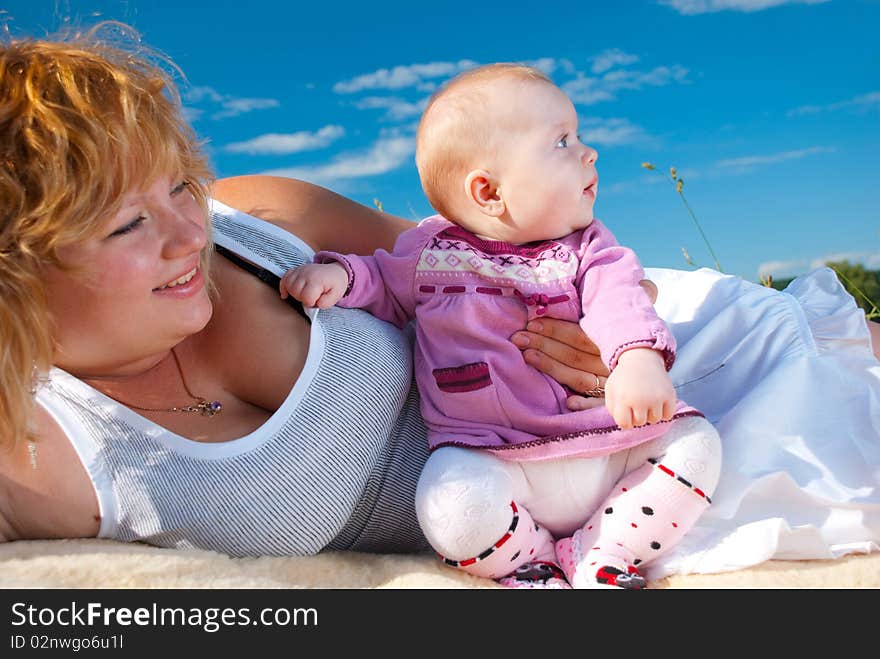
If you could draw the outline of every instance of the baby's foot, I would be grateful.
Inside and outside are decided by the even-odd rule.
[[[597,570],[595,577],[597,584],[608,587],[615,587],[625,589],[642,589],[646,588],[646,581],[638,571],[636,567],[628,564],[625,572],[619,568],[612,565],[604,565]]]
[[[571,589],[563,571],[558,565],[549,561],[534,561],[521,566],[509,575],[497,580],[499,584],[509,588],[542,589]]]
[[[593,547],[584,553],[580,546],[582,535],[579,530],[573,537],[559,540],[556,544],[557,558],[571,586],[577,589],[617,588],[630,589],[645,589],[647,583],[636,567],[623,557],[601,553],[598,547]]]

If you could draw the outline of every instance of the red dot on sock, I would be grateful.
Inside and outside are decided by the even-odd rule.
[[[534,553],[534,548],[532,548],[529,553],[531,555],[535,554]]]
[[[679,525],[675,522],[672,522],[672,526],[675,528],[679,527],[677,526]]]
[[[597,564],[597,563],[598,562],[594,561],[589,565],[593,566]]]
[[[598,546],[593,547],[594,550],[598,550],[601,548]]]
[[[588,530],[592,530],[593,526],[591,525],[587,527]]]
[[[638,528],[637,525],[638,524],[632,523],[631,522],[631,526],[634,528]]]
[[[626,486],[625,488],[624,486],[622,489],[623,492],[626,492],[627,490]]]

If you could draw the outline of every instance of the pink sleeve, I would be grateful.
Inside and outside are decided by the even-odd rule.
[[[612,370],[623,351],[634,348],[650,348],[660,351],[663,355],[667,370],[672,366],[675,356],[675,340],[665,323],[657,315],[647,294],[639,284],[645,273],[633,251],[618,244],[611,232],[595,219],[584,232],[580,252],[581,256],[577,285],[581,298],[583,315],[580,324],[586,333],[599,349],[604,363]]]
[[[420,254],[430,234],[420,227],[416,227],[399,235],[392,253],[379,249],[371,256],[347,255],[326,251],[317,252],[314,259],[315,263],[338,262],[347,270],[349,278],[348,290],[337,305],[348,308],[362,308],[377,317],[402,328],[415,316],[414,273]]]

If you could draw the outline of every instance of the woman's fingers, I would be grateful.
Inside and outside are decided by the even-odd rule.
[[[602,363],[596,347],[585,335],[578,325],[572,322],[548,319],[529,323],[526,330],[514,334],[512,340],[519,348],[534,350],[542,354],[552,361],[558,362],[576,370],[582,370],[607,376],[607,370]]]
[[[576,396],[569,396],[566,401],[567,408],[571,411],[579,411],[599,407],[605,405],[605,399],[603,398]]]
[[[527,363],[550,377],[557,382],[575,391],[584,392],[594,389],[596,382],[595,370],[606,372],[598,357],[585,355],[578,357],[579,367],[574,368],[543,353],[533,349],[529,349],[524,352],[524,358]]]
[[[540,338],[568,346],[578,351],[599,354],[599,350],[595,345],[586,335],[577,322],[548,318],[533,320],[527,324],[526,331],[530,336],[535,335]],[[537,344],[535,348],[542,349]]]

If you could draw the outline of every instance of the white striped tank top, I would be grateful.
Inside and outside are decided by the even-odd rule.
[[[98,537],[143,542],[160,547],[209,549],[234,556],[305,555],[328,549],[403,553],[427,549],[414,512],[414,489],[429,451],[412,375],[411,347],[408,335],[360,310],[330,309],[312,313],[310,345],[304,370],[280,408],[259,429],[243,437],[223,443],[199,443],[174,434],[121,405],[66,372],[54,368],[36,396],[69,437],[94,484],[102,517]],[[310,260],[313,252],[305,243],[275,226],[215,202],[211,211],[215,243],[276,274]]]

